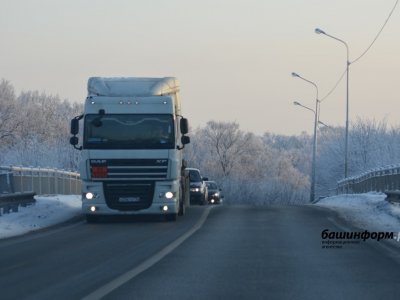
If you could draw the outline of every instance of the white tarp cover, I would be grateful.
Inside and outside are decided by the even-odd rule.
[[[175,77],[153,78],[122,77],[114,77],[110,78],[106,77],[90,77],[88,81],[88,96],[102,96],[117,97],[136,96],[167,95],[173,93],[177,93],[179,90],[179,85],[178,81]]]

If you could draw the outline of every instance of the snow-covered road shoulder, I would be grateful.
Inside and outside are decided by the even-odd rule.
[[[342,195],[325,198],[319,201],[316,205],[330,208],[335,210],[347,220],[362,229],[368,230],[392,232],[400,232],[400,204],[392,204],[385,200],[386,195],[382,193],[367,193],[363,194]]]
[[[53,195],[51,196],[35,196],[36,203],[27,207],[19,207],[19,212],[6,214],[0,216],[0,238],[5,238],[19,235],[61,223],[81,214],[81,195]]]

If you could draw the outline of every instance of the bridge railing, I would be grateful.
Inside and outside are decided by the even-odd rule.
[[[45,168],[34,168],[11,166],[0,166],[0,179],[2,182],[0,186],[3,187],[0,193],[7,193],[7,188],[13,192],[34,192],[38,195],[53,194],[81,194],[81,185],[79,173],[69,171]]]
[[[388,190],[400,190],[400,164],[397,164],[384,167],[373,169],[356,176],[354,176],[338,181],[337,188],[337,193],[341,194],[350,193],[348,194],[357,193],[362,193],[374,191],[379,192],[384,192]]]

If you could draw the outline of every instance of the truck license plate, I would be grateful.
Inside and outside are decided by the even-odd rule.
[[[125,202],[123,203],[130,202],[138,202],[140,201],[140,197],[119,197],[119,202]]]

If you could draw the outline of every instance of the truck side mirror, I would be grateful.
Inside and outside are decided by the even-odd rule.
[[[71,120],[71,127],[70,131],[72,135],[77,135],[79,132],[79,120],[76,118],[75,118]]]
[[[76,146],[79,142],[79,141],[78,137],[74,136],[70,138],[70,144],[74,146]]]
[[[181,147],[182,146],[177,145],[177,149],[180,150],[182,150],[184,148],[184,144],[185,145],[190,143],[190,137],[188,136],[183,135],[181,138],[181,142],[183,146]]]
[[[188,136],[182,136],[181,138],[181,142],[183,145],[191,143],[190,142],[190,137]]]
[[[180,130],[183,135],[188,133],[189,131],[189,127],[188,120],[185,118],[181,118],[180,121]]]
[[[70,139],[70,144],[74,146],[75,149],[82,150],[82,146],[78,147],[76,146],[79,142],[79,138],[76,136],[79,132],[79,120],[81,120],[84,116],[83,114],[78,116],[71,120],[71,126],[70,131],[73,136]]]

